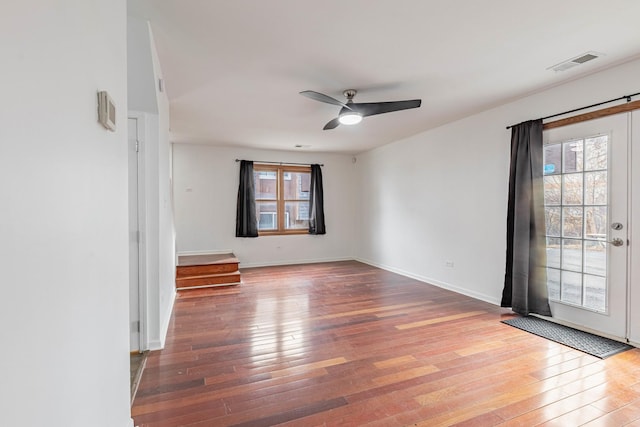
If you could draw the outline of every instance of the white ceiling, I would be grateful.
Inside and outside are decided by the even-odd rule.
[[[295,144],[310,145],[304,150],[358,153],[427,130],[488,108],[640,56],[640,0],[322,0],[129,0],[129,14],[151,22],[171,107],[171,132],[173,141],[242,146],[270,149],[295,150]],[[422,98],[422,108],[368,117],[359,125],[322,131],[324,124],[337,115],[339,107],[314,101],[297,94],[303,90],[314,90],[342,100],[342,91],[351,88],[359,90],[355,102],[374,102]],[[589,51],[605,53],[602,57],[558,74],[546,68]]]

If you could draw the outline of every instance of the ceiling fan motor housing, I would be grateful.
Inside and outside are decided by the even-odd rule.
[[[348,100],[348,101],[352,101],[352,100],[355,96],[357,94],[357,90],[353,89],[348,89],[344,91],[343,94]]]

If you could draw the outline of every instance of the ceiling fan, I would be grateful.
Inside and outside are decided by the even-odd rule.
[[[345,103],[324,94],[309,90],[300,92],[300,94],[314,100],[342,107],[337,117],[330,121],[324,126],[323,130],[334,129],[340,124],[349,125],[357,124],[365,117],[379,114],[420,107],[421,103],[420,99],[401,101],[385,102],[363,103],[354,103],[353,99],[358,91],[353,89],[349,89],[342,92],[347,99]]]

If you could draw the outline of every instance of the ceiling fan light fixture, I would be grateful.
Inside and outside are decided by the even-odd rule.
[[[419,99],[400,101],[369,103],[354,103],[353,99],[358,92],[353,89],[348,89],[342,93],[347,99],[346,104],[340,101],[327,95],[317,92],[309,90],[302,91],[300,94],[313,100],[343,107],[339,111],[338,117],[334,118],[325,124],[322,130],[329,130],[334,129],[341,124],[346,125],[354,125],[360,123],[364,116],[369,116],[421,107],[421,100]]]
[[[354,111],[347,111],[339,115],[338,119],[340,123],[340,124],[347,125],[353,125],[357,124],[361,122],[363,117],[361,113]]]

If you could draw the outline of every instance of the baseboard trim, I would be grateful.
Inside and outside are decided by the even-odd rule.
[[[352,261],[355,259],[351,257],[339,257],[337,258],[315,259],[289,260],[272,262],[240,263],[239,268],[245,268],[266,267],[273,266],[295,265],[304,264],[310,264],[332,262],[348,261]]]
[[[444,282],[424,276],[415,274],[407,271],[383,264],[362,258],[356,258],[357,261],[388,271],[417,280],[421,282],[442,288],[448,290],[479,300],[495,305],[499,306],[500,302],[497,298],[485,295],[481,293],[475,292]]]
[[[168,316],[164,320],[163,324],[161,326],[160,334],[160,338],[158,341],[158,348],[151,348],[152,350],[156,350],[163,349],[165,345],[166,338],[168,331],[175,302],[177,294],[175,288],[176,287],[172,287],[172,293],[170,298],[168,298],[168,305],[167,310]]]
[[[163,342],[160,341],[162,340],[154,340],[149,342],[149,351],[153,351],[162,350],[164,347]]]

